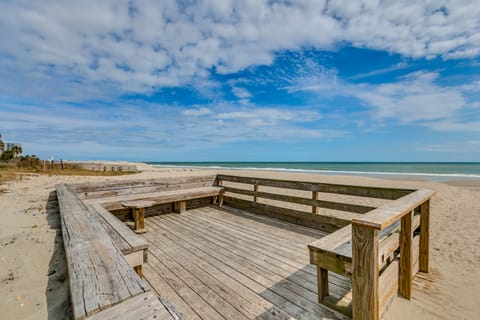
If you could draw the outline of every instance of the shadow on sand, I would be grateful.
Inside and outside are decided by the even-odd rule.
[[[52,230],[56,230],[56,234],[51,258],[50,258],[48,274],[48,283],[46,293],[48,313],[48,320],[67,319],[71,319],[72,317],[70,298],[68,279],[68,273],[64,248],[63,243],[58,203],[56,192],[52,191],[49,195],[46,205],[46,211],[48,224]]]

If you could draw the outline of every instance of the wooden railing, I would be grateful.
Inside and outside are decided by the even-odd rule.
[[[362,217],[352,221],[352,257],[353,269],[352,278],[353,300],[353,319],[379,319],[381,311],[397,291],[403,297],[410,299],[412,290],[412,279],[418,271],[429,272],[429,213],[430,199],[434,194],[432,190],[420,189],[393,202],[372,211]],[[379,252],[380,244],[390,240],[391,243],[387,252]],[[383,232],[389,228],[395,229],[396,225],[400,227],[399,236],[393,233]],[[383,238],[379,235],[385,234]]]
[[[351,223],[351,219],[344,218],[341,214],[335,215],[321,215],[321,208],[341,211],[358,214],[365,214],[375,209],[375,207],[336,201],[319,200],[319,194],[324,193],[392,200],[397,199],[412,192],[414,190],[387,188],[354,186],[311,182],[247,177],[224,175],[217,175],[217,185],[222,185],[226,193],[224,200],[225,204],[246,210],[282,219],[294,223],[323,230],[327,232],[332,232]],[[259,198],[312,207],[310,212],[259,202]],[[311,198],[301,197],[284,193],[275,193],[271,188],[277,188],[311,192]],[[249,185],[248,189],[242,189],[224,184],[225,182],[245,185]],[[245,200],[228,194],[251,196],[251,200]],[[270,188],[269,192],[261,190],[265,187]]]
[[[223,185],[225,190],[224,203],[227,205],[323,230],[331,233],[352,223],[351,238],[352,284],[352,319],[373,320],[379,319],[381,312],[397,292],[405,298],[411,299],[412,279],[418,271],[429,272],[429,204],[434,192],[425,189],[415,190],[343,185],[222,175],[217,175],[217,185]],[[368,206],[336,201],[319,200],[320,193],[325,193],[393,200],[377,208]],[[311,206],[311,212],[307,212],[259,202],[259,198],[302,205]],[[344,211],[355,213],[354,218],[349,220],[336,216],[322,214],[322,208]],[[287,193],[276,193],[274,188],[307,191],[311,192],[311,198],[301,197]],[[238,198],[233,195],[250,196],[250,200]],[[243,189],[244,185],[249,185],[248,189]]]

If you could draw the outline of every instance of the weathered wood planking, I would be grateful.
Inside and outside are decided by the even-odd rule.
[[[316,215],[306,212],[259,203],[254,203],[251,201],[245,200],[227,196],[224,196],[224,204],[233,207],[259,214],[261,214],[289,222],[325,231],[332,232],[350,223],[349,220],[333,217],[321,215]]]
[[[283,319],[288,318],[283,312],[306,319],[331,318],[345,318],[319,305],[317,301],[314,268],[310,268],[313,272],[308,279],[301,277],[300,274],[307,274],[304,270],[308,256],[305,249],[304,261],[278,249],[284,242],[292,244],[299,241],[297,237],[298,233],[279,228],[276,232],[271,232],[273,226],[258,223],[247,215],[243,217],[232,215],[235,221],[223,220],[231,215],[213,207],[197,209],[184,215],[168,215],[149,218],[146,222],[152,232],[145,234],[157,248],[152,254],[158,257],[157,262],[163,264],[165,255],[180,264],[193,275],[248,318],[275,319]],[[193,288],[198,294],[202,292],[191,277],[182,277],[183,271],[173,266],[173,261],[166,262],[171,268],[161,267],[165,272],[159,274],[172,280],[171,284],[181,278],[185,284],[176,286],[178,292],[186,291],[184,287]],[[191,307],[201,312],[199,304],[203,303],[188,295],[184,295],[184,299]],[[225,318],[232,313],[222,311],[224,307],[218,306],[217,310],[221,311]],[[331,290],[338,290],[338,282],[333,282]],[[209,303],[219,303],[209,295]],[[278,310],[268,306],[268,304],[278,306]],[[296,263],[296,269],[288,266]],[[262,244],[266,249],[261,249],[258,244]],[[245,225],[245,228],[238,228],[239,225]],[[268,241],[263,241],[267,237],[272,239]],[[305,240],[304,245],[310,240]],[[162,291],[161,287],[157,290]]]
[[[79,193],[78,194],[81,199],[97,199],[105,197],[117,196],[139,194],[165,191],[183,189],[188,189],[197,188],[208,187],[212,186],[212,181],[202,181],[198,182],[193,182],[177,184],[173,183],[168,183],[160,184],[153,186],[142,187],[125,185],[125,186],[114,189],[103,191],[93,191],[89,192]]]
[[[189,200],[190,199],[201,198],[219,195],[223,192],[223,187],[209,186],[211,187],[206,187],[187,189],[172,190],[148,193],[136,194],[107,197],[95,199],[87,199],[83,201],[88,204],[101,204],[106,207],[110,204],[116,204],[124,202],[137,201],[143,200],[144,201],[149,200],[154,202],[152,205],[174,202]]]
[[[173,177],[164,177],[160,179],[124,180],[120,180],[104,181],[100,183],[96,182],[92,182],[69,185],[73,191],[82,194],[88,193],[94,196],[105,196],[100,192],[107,191],[114,191],[123,192],[120,190],[129,190],[138,188],[140,189],[150,187],[171,188],[182,188],[182,186],[186,184],[199,183],[195,186],[200,186],[204,183],[211,186],[214,184],[216,176],[214,175],[203,175],[201,176]]]
[[[399,189],[362,186],[344,185],[299,181],[271,179],[225,175],[217,175],[217,180],[234,182],[248,184],[290,189],[294,189],[308,191],[315,191],[325,193],[332,193],[356,196],[395,200],[408,194],[416,190]]]
[[[144,250],[148,249],[148,242],[144,238],[137,235],[128,227],[114,216],[108,211],[100,205],[93,205],[89,208],[92,210],[103,218],[102,225],[114,242],[121,250],[124,255],[137,251]]]
[[[381,230],[389,226],[400,219],[405,215],[413,210],[432,197],[435,193],[434,191],[426,189],[420,189],[390,203],[380,207],[360,217],[352,219],[354,223]]]
[[[149,290],[149,292],[133,297],[108,309],[102,311],[88,318],[88,320],[115,320],[119,319],[126,320],[152,319],[159,320],[170,320],[183,319],[183,316],[179,312],[172,315],[155,293]]]
[[[119,248],[114,245],[109,235],[102,227],[98,215],[92,213],[73,192],[69,191],[65,185],[61,184],[56,186],[61,218],[62,230],[68,269],[73,313],[75,319],[83,319],[118,303],[147,291],[147,287],[127,262]]]
[[[202,214],[196,214],[193,222],[184,215],[176,215],[166,226],[168,231],[187,232],[197,239],[203,238],[210,243],[205,252],[211,254],[216,251],[252,277],[251,270],[260,275],[260,268],[271,266],[271,270],[261,276],[277,280],[275,273],[288,275],[288,282],[292,282],[291,292],[282,291],[277,294],[287,295],[288,299],[299,299],[298,307],[304,307],[304,302],[298,296],[313,298],[307,290],[318,291],[319,295],[314,297],[321,300],[326,304],[358,319],[378,319],[380,313],[405,279],[411,279],[421,267],[428,269],[428,200],[434,193],[428,190],[414,190],[367,187],[283,180],[218,175],[216,181],[214,176],[202,176],[143,181],[113,181],[104,186],[86,184],[74,186],[87,203],[105,204],[108,209],[115,209],[121,201],[136,200],[140,197],[164,195],[172,205],[157,203],[156,208],[149,208],[151,213],[171,211],[175,202],[177,211],[183,211],[190,206],[205,204],[210,195],[188,202],[180,196],[186,190],[178,190],[220,186],[225,181],[242,184],[249,184],[253,187],[249,190],[226,186],[224,191],[229,193],[225,200],[227,205],[289,222],[330,232],[340,229],[336,245],[325,248],[327,241],[316,248],[310,248],[310,260],[317,264],[317,270],[305,270],[292,274],[290,269],[293,262],[286,258],[290,255],[301,257],[305,254],[280,237],[274,246],[281,256],[272,256],[263,243],[255,241],[254,231],[243,226],[209,219]],[[394,200],[388,204],[376,209],[372,207],[339,202],[318,200],[319,193],[329,193]],[[353,309],[345,297],[336,298],[339,292],[337,284],[329,286],[327,269],[353,278]],[[205,289],[188,274],[168,260],[163,261],[157,256],[157,262],[170,271],[178,272],[178,279],[191,279],[190,285],[203,297],[209,297],[213,292]],[[261,186],[311,191],[313,197],[307,198],[259,191]],[[243,315],[251,319],[250,309],[242,310],[243,306],[235,301],[231,303],[234,309],[225,309],[229,318],[240,319]],[[280,202],[311,206],[311,213],[284,208]],[[342,211],[335,217],[318,215],[318,207]],[[395,260],[395,251],[400,246],[403,252],[409,254],[410,259]],[[221,236],[225,233],[234,238],[233,247],[225,246]],[[354,231],[343,228],[352,222],[352,214],[346,212],[363,215],[354,217]],[[239,194],[253,197],[249,201],[230,196],[230,194]],[[355,255],[360,256],[358,252],[367,252],[368,256],[364,259],[355,262]],[[234,255],[241,252],[251,255],[252,261]],[[400,270],[408,270],[400,279],[393,277]],[[205,222],[209,227],[209,233],[205,235],[201,227]],[[274,235],[262,234],[261,238],[270,241]],[[319,273],[318,282],[312,281],[314,271]],[[210,300],[211,305],[222,307],[218,300]],[[362,296],[358,295],[360,286],[367,293]],[[215,291],[215,281],[206,286]],[[313,314],[320,316],[319,310],[312,308]],[[412,211],[410,218],[404,217],[408,210]],[[410,243],[406,243],[406,234],[410,234]],[[124,211],[118,209],[118,216],[125,215]],[[414,209],[423,214],[413,216]],[[272,200],[258,203],[259,198]],[[413,230],[417,234],[420,230],[420,236],[413,237]],[[400,219],[404,228],[399,231]],[[260,259],[257,254],[267,256]],[[218,195],[223,196],[223,189]],[[330,288],[334,295],[329,295]],[[216,317],[216,312],[209,315]],[[262,316],[270,318],[271,314]]]
[[[313,206],[315,213],[317,212],[316,207],[327,208],[329,209],[345,211],[357,213],[365,213],[375,209],[375,207],[371,207],[359,205],[337,202],[321,200],[317,200],[318,192],[315,192],[311,199],[288,195],[271,193],[241,189],[230,187],[224,187],[225,192],[254,196],[256,200],[256,198],[262,198],[275,200],[299,204]]]

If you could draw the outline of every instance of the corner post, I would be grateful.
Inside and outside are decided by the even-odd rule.
[[[379,310],[379,278],[378,255],[379,247],[378,243],[379,231],[373,228],[353,223],[352,226],[352,261],[353,265],[352,282],[352,292],[353,290],[352,306],[353,320],[379,320],[380,311]]]
[[[412,284],[413,272],[412,268],[413,262],[413,240],[412,223],[412,219],[414,212],[413,210],[401,218],[400,243],[400,268],[399,291],[400,295],[401,295],[407,299],[411,300]]]
[[[254,186],[254,191],[253,189],[254,193],[253,202],[256,203],[257,203],[257,194],[259,187],[258,183],[255,183]]]
[[[419,253],[420,251],[419,260],[419,271],[427,273],[429,272],[429,226],[430,204],[430,200],[428,200],[421,205],[420,228],[420,236]]]

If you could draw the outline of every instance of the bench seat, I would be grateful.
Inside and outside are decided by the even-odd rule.
[[[221,196],[223,193],[223,187],[215,186],[210,186],[208,187],[204,187],[172,190],[138,194],[133,194],[116,196],[93,199],[88,199],[84,200],[85,203],[93,205],[94,204],[100,204],[105,208],[109,210],[118,210],[124,207],[120,204],[125,202],[142,200],[153,201],[153,205],[168,203],[172,202],[173,203],[195,199],[208,197]]]
[[[352,265],[352,248],[351,244],[352,238],[352,225],[350,224],[324,237],[309,244],[308,246],[310,253],[310,263],[323,267],[333,272],[351,277]],[[386,260],[395,250],[398,246],[399,237],[400,221],[398,221],[380,232],[379,237],[381,240],[379,244],[379,265],[381,266]],[[412,225],[412,230],[417,229],[420,224],[420,216],[415,214]]]
[[[113,242],[110,236],[103,228],[100,216],[92,213],[76,194],[70,191],[66,185],[61,184],[56,186],[62,229],[62,233],[66,256],[73,313],[75,319],[82,319],[95,314],[110,307],[135,296],[145,293],[149,290],[148,286],[141,280],[127,261],[120,250]]]
[[[99,221],[114,243],[121,251],[127,261],[136,271],[141,277],[141,270],[143,263],[146,263],[148,258],[148,242],[142,237],[134,233],[129,227],[119,220],[107,210],[97,203],[93,205],[89,206],[89,210],[100,217]]]

